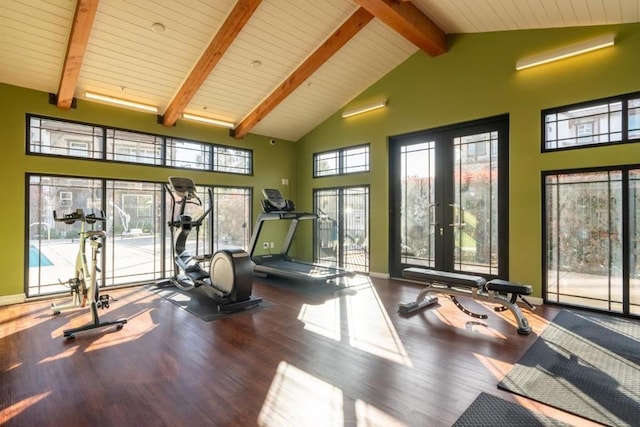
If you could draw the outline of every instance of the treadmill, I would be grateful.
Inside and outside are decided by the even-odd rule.
[[[319,217],[315,213],[299,212],[294,211],[295,205],[289,200],[285,200],[280,191],[276,189],[262,189],[265,199],[261,200],[263,211],[259,216],[256,221],[250,243],[250,257],[254,265],[254,274],[265,277],[272,276],[304,280],[306,281],[323,282],[342,277],[356,275],[352,271],[341,268],[306,262],[297,261],[288,255],[298,224],[304,220],[315,220]],[[268,221],[286,220],[291,221],[280,253],[256,255],[255,251],[263,225]]]

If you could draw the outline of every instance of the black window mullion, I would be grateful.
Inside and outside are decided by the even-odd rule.
[[[631,98],[626,99],[621,101],[621,116],[622,114],[621,121],[622,119],[621,126],[622,127],[621,132],[622,133],[621,137],[623,141],[629,141],[629,129],[628,110],[629,112],[628,105]]]
[[[631,260],[630,211],[629,187],[630,183],[629,178],[629,169],[625,167],[622,171],[622,223],[621,227],[622,241],[622,280],[623,292],[622,296],[623,312],[626,315],[630,314],[630,264]]]

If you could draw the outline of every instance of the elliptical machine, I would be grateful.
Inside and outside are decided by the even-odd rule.
[[[253,272],[253,267],[248,253],[241,249],[222,249],[212,254],[198,255],[198,241],[199,229],[205,219],[212,210],[213,202],[212,191],[208,190],[209,200],[209,206],[196,220],[185,213],[188,204],[203,206],[202,200],[197,195],[195,185],[192,179],[179,177],[169,177],[169,184],[165,185],[172,202],[171,211],[171,216],[168,222],[171,235],[172,252],[174,256],[174,275],[168,280],[175,286],[186,291],[190,291],[196,288],[201,288],[206,294],[217,302],[219,312],[228,313],[253,308],[262,302],[262,298],[252,296]],[[196,254],[192,255],[186,249],[186,244],[189,234],[195,227],[196,233]],[[209,271],[205,270],[208,265]]]

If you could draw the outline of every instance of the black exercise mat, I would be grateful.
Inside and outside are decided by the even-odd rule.
[[[530,410],[517,404],[483,392],[474,401],[456,421],[453,426],[456,427],[502,427],[525,426],[570,426],[567,424],[535,411]]]
[[[611,316],[579,313],[563,310],[557,315],[531,347],[499,384],[500,388],[606,425],[619,426],[640,425],[640,321]]]
[[[245,313],[249,313],[262,308],[273,306],[274,304],[264,300],[257,306],[246,310],[229,313],[223,313],[219,312],[219,304],[205,293],[198,288],[189,291],[185,291],[172,285],[164,286],[149,285],[147,289],[190,313],[207,322],[216,320]]]

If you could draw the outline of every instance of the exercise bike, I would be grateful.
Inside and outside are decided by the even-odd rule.
[[[103,212],[99,216],[94,213],[86,214],[82,209],[78,209],[74,212],[58,217],[55,210],[53,214],[55,222],[63,222],[70,225],[80,220],[81,224],[79,235],[79,247],[75,263],[75,276],[68,280],[72,298],[71,302],[61,305],[51,304],[51,311],[56,315],[67,309],[86,306],[89,300],[92,317],[92,322],[82,326],[63,331],[63,337],[70,339],[76,338],[74,333],[115,325],[118,331],[127,323],[127,319],[122,318],[117,320],[104,322],[100,320],[97,309],[109,309],[110,295],[99,295],[97,273],[101,271],[98,267],[98,255],[101,251],[106,234],[103,230],[94,230],[93,227],[96,222],[106,222]],[[88,240],[91,249],[91,267],[87,262],[86,245]],[[87,224],[91,226],[90,230],[85,229]]]
[[[228,313],[253,308],[262,302],[262,298],[252,296],[253,269],[249,254],[241,249],[222,249],[212,254],[198,255],[199,238],[199,230],[205,219],[212,210],[213,203],[212,190],[208,190],[209,206],[196,220],[186,213],[186,209],[189,204],[204,208],[202,200],[197,195],[194,182],[189,178],[169,177],[169,183],[165,184],[167,191],[171,198],[171,216],[168,222],[171,235],[171,250],[174,255],[173,276],[169,279],[170,283],[185,291],[190,291],[198,287],[218,303],[219,313]],[[196,232],[196,247],[195,256],[186,250],[187,239],[194,228]]]

